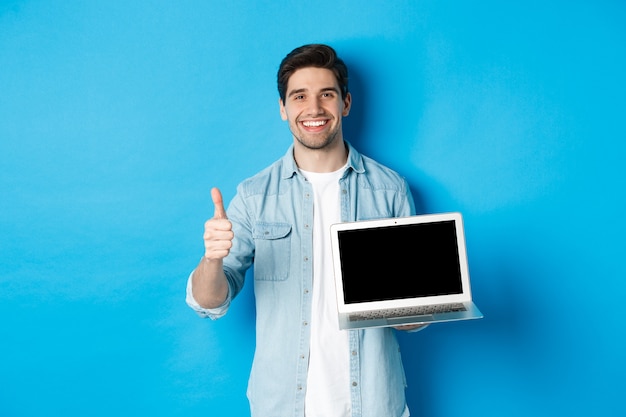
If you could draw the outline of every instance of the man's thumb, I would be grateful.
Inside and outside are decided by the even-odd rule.
[[[221,191],[217,188],[211,188],[211,195],[214,205],[215,210],[214,213],[214,218],[219,219],[227,219],[226,210],[225,212]]]

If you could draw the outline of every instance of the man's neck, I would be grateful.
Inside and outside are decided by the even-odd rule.
[[[296,139],[294,142],[294,158],[298,167],[304,171],[321,173],[328,172],[333,172],[338,170],[346,164],[348,153],[347,148],[343,140],[338,140],[336,144],[322,149],[310,149],[303,146]]]

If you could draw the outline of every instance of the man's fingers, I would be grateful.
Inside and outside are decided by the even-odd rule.
[[[211,192],[211,196],[215,207],[214,216],[215,219],[227,219],[226,210],[225,212],[221,191],[217,188],[212,188]]]
[[[222,195],[218,188],[211,188],[211,196],[214,206],[214,214],[213,218],[206,221],[205,226],[204,238],[205,250],[205,258],[213,260],[221,259],[227,256],[232,246],[233,235],[231,222],[227,219],[227,215],[224,207]]]
[[[204,241],[205,251],[205,258],[210,259],[221,259],[227,256],[232,246],[232,242],[234,235],[232,231],[232,226],[229,220],[225,219],[218,219],[214,218],[209,220],[205,223]]]

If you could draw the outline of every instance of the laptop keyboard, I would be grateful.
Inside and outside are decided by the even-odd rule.
[[[451,312],[466,311],[465,306],[461,303],[453,303],[449,304],[445,304],[425,306],[400,308],[377,310],[361,313],[354,313],[349,316],[350,321],[365,320],[372,320],[386,318],[390,318],[408,316],[415,316],[432,314],[437,313],[444,313]]]

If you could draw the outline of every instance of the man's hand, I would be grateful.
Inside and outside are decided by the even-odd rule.
[[[204,229],[204,243],[205,249],[204,258],[210,261],[215,260],[221,260],[227,256],[232,246],[232,242],[234,235],[232,228],[232,224],[227,218],[221,193],[218,188],[211,189],[211,195],[214,205],[214,217],[205,222]]]
[[[429,324],[411,324],[413,325],[409,325],[395,326],[394,329],[404,331],[414,331],[422,328],[427,326]]]
[[[218,188],[212,188],[211,195],[215,209],[213,218],[205,222],[203,240],[204,238],[205,254],[194,271],[192,279],[192,295],[199,305],[205,308],[215,308],[223,304],[228,294],[228,284],[223,269],[223,258],[227,256],[231,248],[234,235],[231,222],[227,218],[221,194]]]

